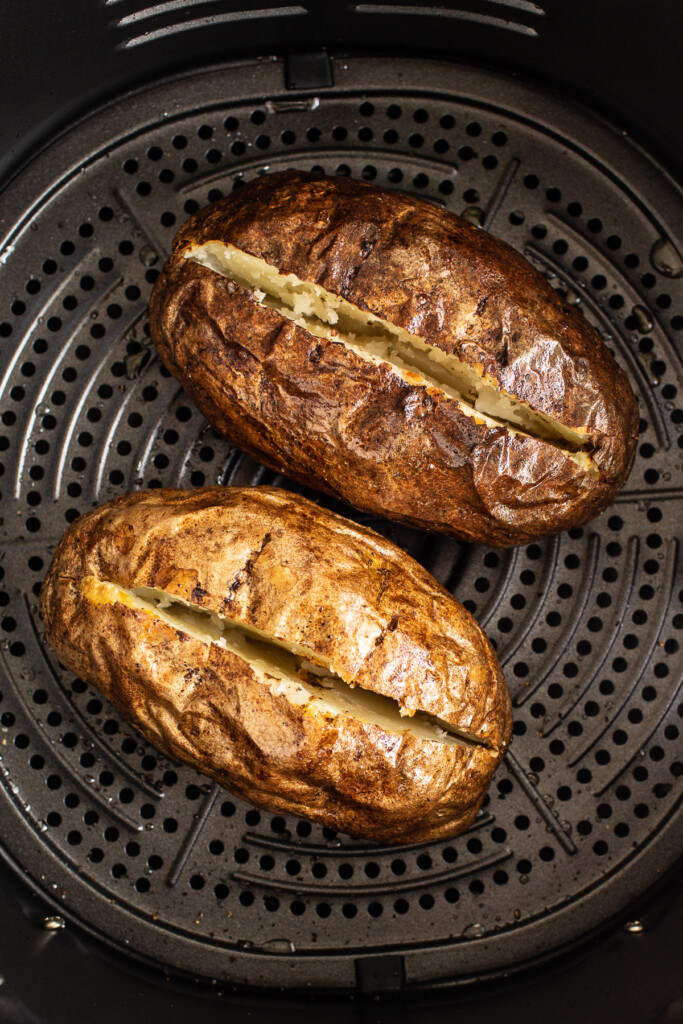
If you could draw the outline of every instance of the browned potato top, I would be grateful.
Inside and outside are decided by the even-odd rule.
[[[627,379],[595,330],[513,248],[446,211],[412,197],[350,181],[289,171],[263,177],[191,218],[176,236],[173,255],[155,286],[150,309],[153,337],[161,355],[214,424],[263,461],[302,482],[317,486],[362,508],[418,525],[496,544],[512,544],[579,524],[602,510],[626,479],[634,457],[638,420],[636,402]],[[220,275],[203,248],[210,243],[231,248],[346,303],[339,317],[365,315],[380,333],[389,325],[422,346],[437,371],[431,377],[422,358],[402,373],[388,362],[358,354],[366,340],[350,346],[318,329],[311,318],[283,315],[281,306],[260,297],[240,278]],[[439,382],[441,352],[483,391],[532,419],[530,433],[502,411],[498,420],[468,413]]]
[[[295,811],[350,832],[397,842],[460,832],[473,818],[512,733],[510,701],[494,650],[469,613],[420,566],[389,541],[285,491],[265,488],[207,488],[191,492],[156,490],[123,496],[81,517],[65,532],[40,595],[48,640],[64,663],[101,691],[157,746],[211,775],[233,791],[267,807]],[[351,709],[337,713],[324,711],[332,683]],[[292,696],[299,678],[313,686],[314,700]],[[368,698],[382,716],[389,707],[394,725],[363,709]]]

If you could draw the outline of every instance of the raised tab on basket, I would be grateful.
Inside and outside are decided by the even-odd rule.
[[[401,993],[405,988],[405,957],[398,955],[384,955],[379,956],[359,958],[355,960],[356,983],[359,993],[366,998],[384,994]]]

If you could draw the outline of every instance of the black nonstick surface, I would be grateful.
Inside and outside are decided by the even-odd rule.
[[[264,986],[361,987],[369,991],[488,977],[527,965],[578,940],[627,906],[672,865],[681,848],[680,631],[683,625],[680,543],[682,273],[678,191],[666,174],[618,132],[544,93],[487,72],[424,61],[347,58],[334,61],[334,86],[287,92],[280,60],[264,60],[193,74],[131,96],[88,120],[38,157],[1,195],[2,259],[0,454],[2,465],[0,688],[2,853],[65,916],[115,948],[141,960],[205,978]],[[287,483],[244,456],[213,432],[158,361],[149,340],[145,313],[149,292],[177,228],[188,214],[266,170],[311,167],[405,189],[464,215],[517,247],[597,326],[629,374],[641,408],[641,441],[633,474],[614,507],[583,529],[507,552],[466,545],[376,520],[370,524],[402,545],[470,608],[496,644],[515,704],[515,740],[475,827],[454,841],[398,848],[372,846],[294,818],[261,813],[161,756],[92,691],[61,668],[44,644],[36,597],[52,551],[66,524],[97,502],[138,487]]]

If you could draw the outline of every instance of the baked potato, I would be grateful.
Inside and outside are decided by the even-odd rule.
[[[510,700],[493,648],[468,612],[417,563],[391,542],[298,496],[272,488],[206,488],[193,491],[157,490],[124,495],[82,516],[68,528],[56,551],[40,594],[47,639],[62,664],[100,691],[154,746],[212,777],[235,794],[270,810],[302,815],[336,829],[381,842],[414,842],[451,836],[468,828],[481,804],[493,772],[507,748],[511,730]]]
[[[264,176],[193,216],[177,233],[172,254],[154,286],[149,323],[159,355],[213,425],[265,465],[370,513],[495,546],[510,546],[579,525],[605,509],[626,480],[634,458],[638,425],[637,403],[626,376],[592,326],[560,299],[545,279],[511,247],[443,209],[411,197],[350,180],[290,171]]]

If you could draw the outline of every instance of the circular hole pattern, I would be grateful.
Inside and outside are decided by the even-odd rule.
[[[678,763],[671,758],[679,733],[671,723],[657,733],[640,762],[585,812],[577,810],[649,733],[675,672],[673,639],[663,634],[645,676],[613,721],[608,718],[650,640],[667,566],[670,522],[654,504],[655,490],[640,515],[637,580],[624,617],[621,589],[630,578],[633,525],[631,506],[620,506],[586,528],[514,551],[469,551],[457,590],[488,626],[516,699],[514,732],[529,784],[575,826],[574,839],[601,862],[653,824],[656,800],[667,801]],[[68,521],[87,509],[103,434],[124,405],[102,478],[108,496],[136,486],[173,486],[182,463],[184,487],[216,482],[233,455],[185,399],[170,399],[163,369],[137,361],[151,342],[143,327],[124,338],[128,323],[145,307],[158,266],[144,266],[145,244],[111,199],[81,210],[50,254],[45,251],[19,294],[8,299],[0,324],[0,337],[19,338],[34,310],[68,267],[78,266],[92,238],[100,251],[47,309],[42,332],[17,364],[2,417],[8,433],[20,424],[45,353],[65,352],[38,420],[40,437],[32,438],[22,499],[27,532],[42,536],[55,455],[75,398],[111,345],[111,361],[90,387],[64,469],[62,517]],[[438,909],[462,901],[464,914],[476,902],[525,884],[560,869],[562,852],[505,766],[500,768],[484,809],[495,821],[444,845],[401,851],[341,851],[347,840],[315,825],[250,809],[221,795],[178,887],[188,899],[213,891],[212,906],[227,901],[232,915],[264,913],[324,930],[327,920],[350,928],[357,915],[380,936],[396,916],[436,920]],[[271,160],[294,145],[326,172],[399,186],[458,209],[488,204],[516,129],[482,112],[450,114],[430,99],[375,100],[354,101],[353,117],[325,121],[319,111],[275,119],[262,108],[178,123],[118,166],[126,188],[168,241],[184,219],[250,178],[239,170],[239,158]],[[143,827],[136,837],[88,805],[87,786],[74,786],[67,768],[40,752],[17,707],[3,713],[9,748],[41,779],[51,809],[43,817],[53,836],[124,891],[152,897],[171,861],[155,849],[155,841],[177,846],[207,799],[204,782],[155,758],[80,680],[66,687],[84,721],[150,786],[166,788],[160,803],[114,769],[98,749],[84,749],[84,732],[39,679],[28,688],[26,701],[60,754],[73,762],[98,793]],[[622,324],[628,314],[617,274],[645,271],[634,283],[649,291],[648,306],[667,328],[681,329],[672,282],[650,273],[647,253],[635,254],[625,226],[616,236],[602,207],[587,193],[577,202],[566,176],[523,164],[495,225],[521,248],[530,241],[568,276],[582,279],[588,297]],[[668,403],[667,430],[683,423],[669,369],[650,336],[633,348],[662,379],[655,400]],[[642,422],[636,469],[654,489],[660,480],[662,453],[653,423]],[[10,655],[24,656],[22,615],[3,606],[0,625]],[[301,893],[253,891],[230,879],[242,871],[303,889]],[[68,348],[73,326],[104,292],[95,317]],[[30,585],[38,585],[46,567],[38,555],[29,555]],[[159,420],[140,483],[134,467]],[[509,849],[511,859],[478,869],[477,860]],[[463,879],[430,885],[431,875],[456,869]],[[593,529],[602,536],[595,561],[589,544]],[[262,846],[235,837],[248,833],[271,840]],[[556,225],[572,217],[572,232],[561,238]],[[217,179],[221,179],[194,191],[193,176]],[[449,174],[441,157],[459,162],[457,178]],[[592,243],[585,257],[579,239],[589,233]],[[348,885],[368,893],[358,898],[343,890]],[[581,686],[590,672],[598,673],[585,693]],[[406,889],[387,894],[386,882]]]

